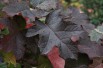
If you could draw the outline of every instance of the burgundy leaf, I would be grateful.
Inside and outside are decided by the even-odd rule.
[[[36,35],[39,34],[40,36],[39,45],[38,45],[42,54],[47,54],[55,45],[60,48],[60,54],[64,59],[69,58],[77,59],[76,58],[78,48],[77,50],[76,46],[70,44],[70,40],[71,36],[72,36],[76,35],[80,37],[80,35],[84,32],[81,27],[74,24],[65,23],[62,21],[62,17],[59,15],[61,11],[62,10],[56,10],[52,12],[47,16],[46,23],[47,24],[45,24],[38,20],[35,21],[36,26],[31,27],[33,28],[28,29],[28,31],[26,35],[27,37],[31,37]]]

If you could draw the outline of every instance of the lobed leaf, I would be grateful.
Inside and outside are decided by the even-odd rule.
[[[38,45],[42,54],[46,54],[55,46],[57,46],[60,50],[60,54],[64,59],[69,58],[77,59],[76,58],[77,48],[73,45],[70,44],[70,40],[71,36],[72,36],[76,35],[80,37],[80,35],[84,32],[81,27],[76,26],[78,25],[73,24],[65,23],[62,21],[62,17],[60,16],[59,15],[61,10],[56,10],[52,12],[47,16],[48,18],[46,20],[46,24],[43,23],[38,20],[35,21],[36,26],[32,27],[33,28],[28,29],[28,31],[26,35],[27,37],[31,37],[36,35],[39,34],[40,36],[39,45]],[[73,27],[75,28],[70,29],[68,28]]]
[[[103,26],[98,26],[96,29],[92,30],[90,34],[89,34],[91,41],[96,41],[96,42],[103,38]]]

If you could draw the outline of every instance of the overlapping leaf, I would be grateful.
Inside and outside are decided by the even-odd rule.
[[[47,10],[47,11],[52,9],[56,9],[57,5],[57,0],[30,0],[31,5],[33,5],[33,6],[43,10]]]
[[[46,16],[50,13],[45,11],[45,10],[36,9],[33,9],[29,10],[25,10],[21,12],[24,17],[27,17],[31,19],[29,20],[35,21],[35,17],[40,18],[41,18]]]
[[[85,31],[89,32],[95,28],[94,25],[89,22],[89,17],[84,13],[80,13],[80,10],[72,7],[69,7],[68,9],[64,11],[63,9],[63,12],[60,14],[63,15],[63,21],[68,22],[70,22],[78,25],[82,25],[82,26]]]
[[[80,10],[72,7],[69,7],[69,8],[62,12],[61,14],[64,15],[64,21],[68,22],[71,21],[73,23],[80,25],[85,25],[83,24],[88,23],[88,16],[86,14],[82,13],[80,13]]]
[[[29,7],[26,2],[19,2],[21,3],[17,2],[15,3],[9,4],[9,5],[3,8],[3,12],[4,10],[8,15],[13,16],[17,14],[17,13],[21,13],[20,12],[28,9],[29,11]]]
[[[88,55],[90,59],[92,59],[96,57],[102,57],[103,55],[103,50],[102,52],[103,47],[103,46],[102,46],[95,42],[91,41],[89,37],[87,36],[89,35],[85,35],[85,36],[86,37],[81,39],[79,44],[78,47],[79,51],[82,53],[84,53]]]
[[[7,15],[12,16],[16,15],[20,13],[21,13],[23,17],[27,17],[31,19],[29,20],[35,21],[35,17],[39,18],[44,17],[50,12],[47,12],[47,11],[40,9],[36,9],[30,8],[28,4],[26,3],[28,2],[14,2],[16,3],[12,3],[7,6],[3,8],[3,11],[7,13]]]

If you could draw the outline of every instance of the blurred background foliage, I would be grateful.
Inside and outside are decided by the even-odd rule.
[[[95,25],[99,25],[99,24],[103,23],[103,0],[63,0],[65,1],[64,4],[72,6],[74,6],[80,9],[87,14],[88,14],[91,22],[92,23]]]

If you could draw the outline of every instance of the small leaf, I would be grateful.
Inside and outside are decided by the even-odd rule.
[[[25,17],[26,23],[25,29],[26,27],[27,29],[33,26],[33,22],[32,24],[30,20],[28,17]]]
[[[4,29],[5,27],[1,22],[0,25],[0,30]]]
[[[7,52],[9,53],[4,53],[4,62],[8,62],[6,63],[12,64],[16,66],[16,58],[12,52]]]
[[[98,42],[103,36],[102,34],[97,32],[96,30],[92,30],[90,34],[89,34],[91,41],[97,41]]]
[[[1,31],[1,34],[6,35],[10,34],[9,33],[9,31],[7,27],[5,28]]]
[[[96,29],[92,30],[90,34],[89,34],[91,41],[94,41],[98,42],[99,40],[103,38],[103,26],[98,26]]]

